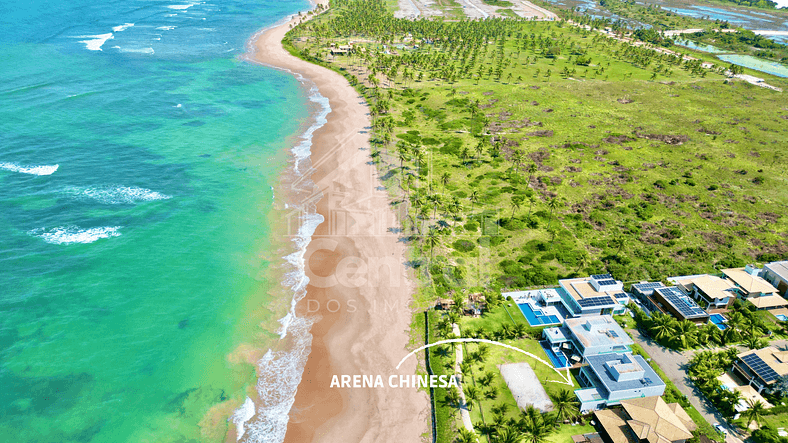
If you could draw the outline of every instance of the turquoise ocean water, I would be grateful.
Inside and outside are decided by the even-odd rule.
[[[309,6],[305,0],[118,1],[60,0],[23,2],[0,0],[0,371],[0,442],[174,442],[223,440],[231,413],[257,441],[276,441],[283,425],[250,418],[256,407],[245,397],[254,392],[286,414],[288,394],[256,385],[255,370],[265,373],[265,357],[258,368],[242,362],[238,349],[262,349],[280,337],[260,326],[274,324],[282,312],[267,309],[270,304],[289,306],[293,290],[287,285],[304,285],[295,271],[279,270],[285,282],[269,278],[284,252],[296,268],[299,256],[271,239],[272,210],[283,207],[274,191],[290,162],[292,137],[311,124],[308,90],[290,75],[239,61],[246,40],[257,30]],[[278,360],[289,371],[298,365]]]

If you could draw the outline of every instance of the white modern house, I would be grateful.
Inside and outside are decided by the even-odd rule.
[[[788,261],[781,261],[765,264],[762,273],[763,278],[777,288],[780,295],[788,295]]]

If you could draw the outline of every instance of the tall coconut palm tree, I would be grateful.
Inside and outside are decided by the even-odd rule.
[[[744,342],[749,349],[759,349],[766,346],[768,342],[764,339],[757,336],[747,336]]]
[[[535,195],[531,194],[533,195],[528,196],[529,204],[530,202],[529,207],[528,217],[530,220],[530,216],[532,212],[532,208],[537,199]]]
[[[521,411],[520,418],[518,424],[523,433],[524,441],[531,443],[544,443],[549,435],[555,431],[555,422],[553,417],[549,414],[543,414],[531,405],[527,405],[525,410]]]
[[[463,427],[458,429],[458,436],[456,441],[459,443],[478,443],[478,435]]]
[[[746,401],[749,407],[743,414],[743,418],[745,419],[746,425],[749,429],[749,427],[753,421],[758,425],[761,425],[763,422],[763,417],[766,411],[765,405],[759,400],[755,401],[749,397]]]
[[[552,399],[555,408],[556,418],[560,421],[571,420],[579,415],[578,403],[574,392],[564,389],[556,394]]]
[[[457,388],[452,386],[451,388],[446,391],[446,393],[445,400],[450,404],[456,406],[458,406],[460,402],[460,398],[458,389]]]
[[[448,183],[449,183],[451,176],[448,172],[443,172],[440,179],[443,187],[443,191],[445,194],[445,188]]]
[[[526,332],[526,328],[524,324],[522,323],[518,323],[513,326],[512,330],[516,338],[521,338],[525,336]]]
[[[468,410],[472,410],[474,402],[478,402],[480,395],[479,390],[474,386],[467,386],[464,388],[465,398],[466,396]]]
[[[549,233],[550,229],[550,228],[553,221],[553,214],[555,209],[560,206],[560,204],[559,200],[555,197],[551,198],[548,202],[548,206],[550,209],[550,220],[547,229]],[[554,241],[554,236],[553,239]]]
[[[685,320],[680,322],[675,326],[673,339],[679,344],[682,349],[688,349],[697,344],[697,338],[696,338],[698,330],[697,326],[689,320]]]
[[[407,151],[404,147],[400,147],[399,149],[398,147],[398,158],[400,161],[400,169],[404,169],[404,161],[407,160]]]
[[[474,204],[478,202],[479,198],[479,196],[478,191],[474,190],[474,192],[473,190],[468,198],[469,200],[472,203],[471,212],[472,215],[473,211]]]
[[[440,238],[434,229],[430,229],[425,239],[430,249],[430,259],[432,259],[434,247],[440,244]]]
[[[529,177],[527,185],[530,186],[533,176],[538,170],[538,169],[537,165],[533,162],[529,164],[527,171],[529,173]]]
[[[620,234],[618,234],[610,240],[610,246],[616,249],[615,256],[617,259],[622,249],[626,246],[626,237]]]
[[[479,358],[479,362],[484,362],[489,355],[490,351],[490,349],[488,345],[484,344],[480,344],[478,347],[477,351]]]
[[[728,344],[737,342],[741,339],[741,335],[735,327],[730,326],[722,332],[722,340],[723,344]]]
[[[478,163],[482,154],[484,150],[485,145],[483,140],[482,140],[475,146],[475,150],[477,154],[476,162]]]
[[[448,208],[449,212],[452,216],[453,226],[456,226],[457,216],[462,211],[462,206],[459,200],[456,196],[452,196],[452,200]]]
[[[666,314],[656,313],[652,317],[652,324],[649,330],[653,335],[656,340],[661,340],[667,337],[672,337],[675,331],[674,319]]]
[[[511,218],[515,217],[514,216],[515,211],[520,209],[522,202],[524,197],[522,196],[515,195],[511,197],[511,203],[510,203],[512,210]]]
[[[521,150],[516,150],[512,153],[511,160],[512,164],[514,168],[514,173],[516,174],[519,166],[523,163],[522,162],[524,155]]]
[[[496,443],[520,443],[524,441],[524,436],[522,432],[512,427],[506,427],[498,431],[497,435],[493,441]]]
[[[487,387],[491,384],[495,377],[495,376],[492,372],[488,371],[479,378],[479,381],[482,386]]]

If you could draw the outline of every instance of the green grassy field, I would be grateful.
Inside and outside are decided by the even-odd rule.
[[[419,305],[460,292],[490,291],[556,285],[559,278],[608,272],[625,281],[654,280],[788,257],[788,223],[783,215],[788,200],[784,145],[788,123],[788,106],[783,94],[724,77],[719,68],[705,69],[699,62],[715,60],[709,55],[695,54],[700,61],[687,61],[564,23],[495,20],[454,22],[395,20],[390,13],[392,2],[336,0],[328,13],[291,31],[287,43],[294,54],[341,72],[367,98],[373,118],[373,159],[402,219],[404,234],[412,243],[409,260],[422,284],[415,297]],[[497,372],[497,363],[529,360],[541,381],[557,375],[551,368],[505,348],[491,347],[488,359],[474,373]],[[518,309],[502,307],[478,319],[461,318],[460,327],[495,331],[503,324],[525,322]],[[483,399],[473,412],[474,422],[492,416],[492,405],[515,402],[500,377],[495,377],[496,399]],[[459,416],[441,397],[438,402],[438,441],[452,441]],[[433,370],[451,372],[451,356],[446,349],[434,349]],[[548,360],[536,339],[505,341]],[[589,431],[563,427],[552,438],[555,443],[565,443],[566,436]],[[330,56],[331,45],[352,44],[351,55]],[[756,73],[775,86],[788,87],[787,80]],[[694,408],[687,410],[705,432],[712,432]],[[546,391],[553,392],[562,385],[545,382]]]
[[[546,365],[536,359],[506,348],[491,345],[489,355],[485,360],[483,364],[474,366],[470,377],[466,379],[464,386],[474,385],[484,393],[481,400],[474,403],[474,408],[470,411],[473,423],[492,423],[493,406],[503,403],[510,407],[504,417],[516,419],[519,417],[519,409],[516,402],[501,376],[497,366],[503,364],[525,362],[529,364],[549,395],[564,389],[574,390],[580,387],[575,378],[575,374],[570,371],[573,387],[560,383],[562,379],[551,366]],[[588,425],[573,426],[569,424],[562,424],[549,439],[556,443],[569,443],[571,435],[588,432],[593,432],[593,427]],[[502,343],[521,349],[532,354],[549,363],[549,359],[536,339],[519,339],[517,340],[503,340]],[[490,387],[484,387],[478,383],[478,378],[488,372],[495,374],[495,378]],[[475,343],[468,343],[464,345],[466,355],[477,350],[479,345]],[[473,325],[473,319],[462,322],[467,325]],[[495,396],[485,395],[492,390],[496,392]]]
[[[379,107],[375,154],[385,185],[402,197],[409,214],[403,224],[414,239],[435,231],[438,239],[431,254],[434,268],[459,268],[460,281],[469,286],[518,287],[553,284],[561,277],[606,271],[623,280],[658,279],[671,275],[712,271],[715,266],[730,266],[788,256],[786,222],[780,211],[788,201],[781,143],[788,128],[788,112],[782,94],[739,82],[731,83],[709,70],[704,77],[671,62],[669,57],[655,55],[582,29],[550,23],[505,21],[487,32],[500,32],[478,47],[462,48],[431,45],[417,50],[400,49],[401,55],[371,54],[381,43],[367,43],[365,55],[335,58],[328,64],[358,77],[360,84],[378,85],[366,88],[373,105]],[[452,286],[441,280],[435,287],[439,294]],[[576,65],[577,57],[592,59],[588,67]],[[474,60],[472,70],[458,65]],[[308,41],[295,44],[310,48]],[[461,73],[472,78],[455,78]]]

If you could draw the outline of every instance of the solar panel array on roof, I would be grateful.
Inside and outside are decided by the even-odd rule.
[[[623,292],[618,292],[620,293],[616,293],[615,296],[618,299],[627,298],[628,296],[629,295]]]
[[[768,383],[777,379],[780,376],[756,354],[752,353],[741,358],[762,380]]]
[[[657,288],[656,291],[660,293],[664,298],[668,302],[686,318],[708,316],[708,314],[704,311],[691,299],[679,291],[674,286],[669,288]]]
[[[591,278],[598,281],[603,280],[613,279],[612,275],[608,274],[600,274],[596,275],[592,275]]]
[[[639,290],[644,291],[642,290],[654,289],[665,286],[660,282],[650,282],[646,283],[642,283],[634,284],[631,286]]]
[[[608,296],[602,296],[598,297],[594,297],[586,298],[576,301],[582,308],[587,308],[601,306],[611,305],[616,304],[614,300]]]

